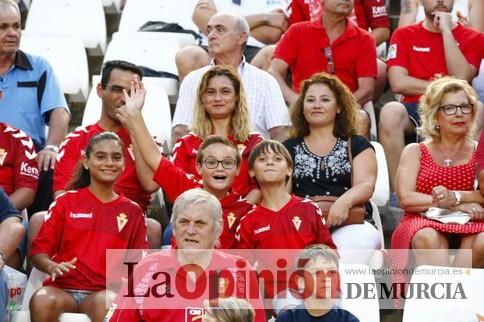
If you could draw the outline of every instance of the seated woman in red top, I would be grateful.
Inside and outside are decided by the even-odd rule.
[[[104,132],[91,138],[86,148],[86,152],[68,191],[58,196],[50,207],[40,231],[33,243],[30,260],[37,269],[50,275],[50,279],[44,281],[44,286],[35,292],[30,302],[31,321],[46,322],[57,321],[62,312],[77,312],[87,314],[92,321],[102,321],[107,311],[105,301],[114,300],[116,295],[106,292],[106,249],[147,249],[146,232],[143,212],[139,206],[122,195],[116,194],[113,189],[116,180],[124,169],[123,144],[118,136],[111,132]]]
[[[199,181],[201,177],[196,168],[197,164],[196,159],[199,146],[204,139],[213,134],[226,137],[236,145],[242,157],[241,169],[232,186],[232,190],[242,195],[251,203],[257,203],[260,198],[260,193],[248,175],[247,160],[252,148],[264,138],[260,134],[250,133],[249,113],[243,86],[235,70],[228,66],[214,66],[205,73],[198,88],[192,132],[179,140],[174,147],[173,154],[173,163],[188,173],[194,175]]]
[[[476,93],[466,81],[450,77],[443,77],[430,83],[420,101],[422,125],[421,132],[426,139],[421,143],[408,145],[403,151],[396,176],[396,191],[401,206],[406,213],[392,235],[392,249],[412,249],[416,265],[467,266],[484,267],[484,210],[481,205],[484,201],[479,191],[475,191],[476,165],[475,144],[470,135],[471,129],[476,116]],[[425,212],[431,207],[435,207],[464,212],[470,214],[470,221],[465,224],[451,223],[444,223],[423,217],[421,213]],[[394,256],[393,264],[401,268],[407,265],[408,257],[405,252]],[[449,262],[448,251],[451,247],[459,249],[453,261]],[[421,252],[415,250],[433,250]]]

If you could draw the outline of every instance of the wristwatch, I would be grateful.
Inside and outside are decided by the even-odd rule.
[[[455,206],[457,206],[461,204],[461,200],[462,196],[460,191],[453,191],[454,196],[456,200]]]

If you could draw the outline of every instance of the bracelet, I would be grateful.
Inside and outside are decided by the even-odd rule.
[[[49,150],[50,150],[56,153],[60,152],[59,151],[59,147],[54,145],[47,145],[43,148]]]
[[[453,191],[454,196],[456,200],[455,206],[457,206],[461,204],[461,202],[462,196],[460,191]]]

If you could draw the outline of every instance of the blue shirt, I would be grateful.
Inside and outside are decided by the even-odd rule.
[[[3,188],[0,188],[0,223],[4,221],[6,219],[12,217],[16,217],[20,218],[19,211],[15,208],[14,208]]]
[[[290,309],[282,312],[276,317],[276,322],[359,322],[359,319],[349,312],[343,309],[339,308],[333,308],[323,316],[317,317],[310,315],[305,308],[303,303],[294,309]]]
[[[49,116],[51,111],[56,108],[64,108],[69,113],[66,101],[58,81],[51,66],[44,58],[28,54],[18,50],[15,58],[15,62],[5,75],[0,75],[0,121],[21,129],[29,135],[34,141],[37,147],[45,145],[45,127],[49,120]]]

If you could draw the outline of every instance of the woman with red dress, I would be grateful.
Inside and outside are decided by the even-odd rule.
[[[471,267],[484,267],[484,210],[481,205],[484,201],[479,191],[475,191],[476,165],[475,142],[470,135],[471,129],[476,116],[476,94],[466,81],[444,76],[430,83],[420,102],[422,125],[419,132],[426,138],[422,143],[407,145],[402,154],[396,176],[396,191],[401,206],[406,213],[392,235],[392,249],[414,249],[412,253],[415,266],[425,264],[430,265]],[[444,223],[426,218],[421,215],[431,207],[436,207],[454,211],[461,211],[470,214],[470,221],[465,224]],[[392,257],[394,268],[405,268],[409,262],[408,252],[403,251]],[[452,262],[448,254],[450,248],[458,248],[457,253]],[[429,250],[423,252],[416,250]]]

